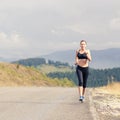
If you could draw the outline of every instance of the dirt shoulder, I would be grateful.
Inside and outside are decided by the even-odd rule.
[[[110,93],[110,92],[100,88],[94,88],[92,92],[92,96],[94,105],[100,120],[120,120],[120,93],[119,95],[117,94]]]

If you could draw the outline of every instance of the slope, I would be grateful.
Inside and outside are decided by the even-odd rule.
[[[53,79],[48,77],[44,74],[42,73],[38,70],[33,67],[27,67],[17,64],[4,63],[0,63],[0,86],[74,86],[73,82],[72,82],[67,79]]]

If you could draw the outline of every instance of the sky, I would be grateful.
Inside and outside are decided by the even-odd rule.
[[[98,50],[110,48],[120,48],[120,0],[0,0],[0,57],[7,58],[22,58],[35,57],[48,54],[57,51],[69,50],[71,49],[75,50],[79,48],[79,44],[80,40],[85,39],[87,42],[87,48],[94,50]]]

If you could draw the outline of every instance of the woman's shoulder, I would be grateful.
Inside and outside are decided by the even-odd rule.
[[[87,54],[91,55],[91,53],[89,49],[87,49],[86,52]]]
[[[85,51],[90,52],[90,49],[88,49]]]

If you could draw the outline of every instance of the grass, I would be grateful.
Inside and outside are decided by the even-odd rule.
[[[113,82],[111,83],[106,86],[98,88],[98,89],[104,91],[102,92],[107,92],[107,93],[116,95],[120,95],[120,82]]]
[[[46,73],[55,72],[72,72],[72,69],[69,67],[62,66],[56,67],[52,65],[43,65],[36,67],[42,72],[48,74]]]
[[[118,82],[115,82],[111,83],[104,88],[110,93],[113,94],[119,94],[120,96],[120,83]]]
[[[53,79],[48,77],[37,69],[33,67],[27,67],[20,65],[16,64],[4,63],[0,63],[0,86],[70,86],[68,87],[74,86],[74,83],[71,81],[64,79],[61,80],[57,79]]]

